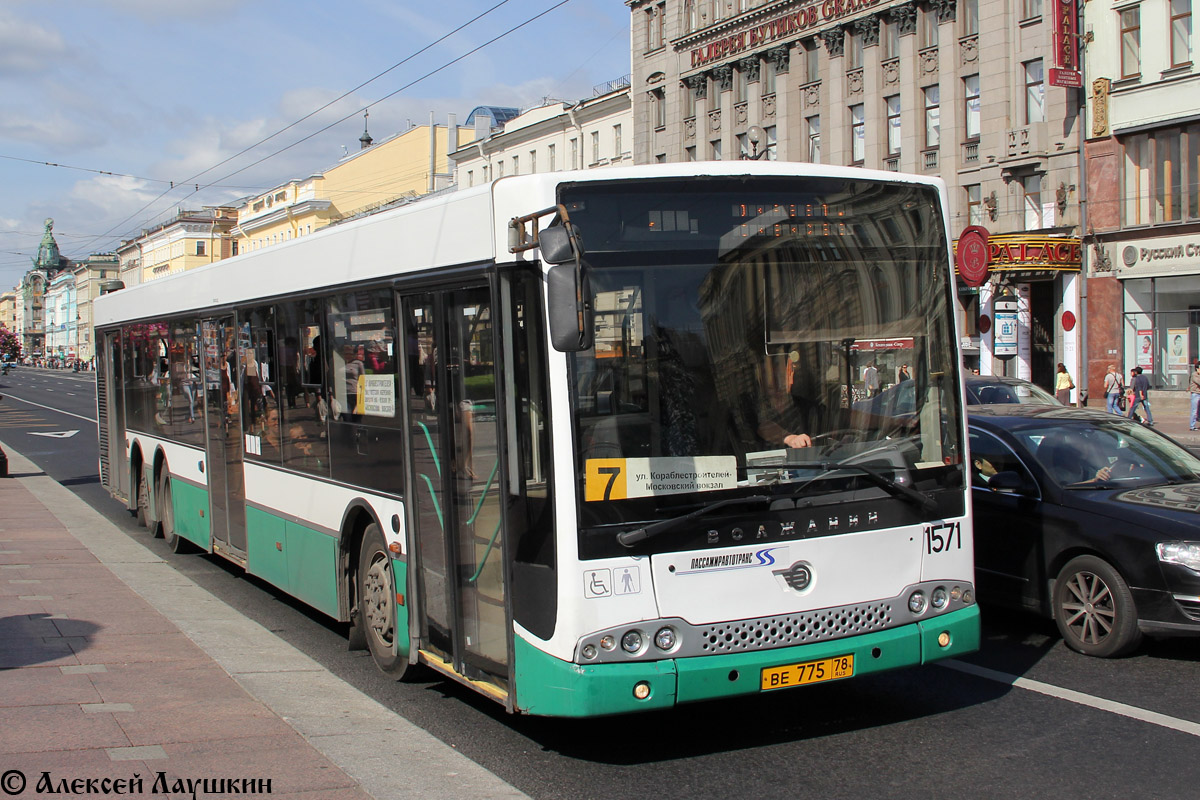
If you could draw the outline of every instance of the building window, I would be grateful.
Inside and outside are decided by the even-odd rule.
[[[695,146],[690,146],[685,148],[685,160],[689,162],[693,162],[697,161],[697,154]]]
[[[571,162],[568,169],[577,169],[580,165],[579,140],[576,138],[570,138],[570,152]]]
[[[820,115],[808,117],[806,120],[806,130],[808,142],[808,160],[812,163],[821,163],[821,144],[820,140],[821,132]]]
[[[961,0],[959,7],[960,7],[962,16],[962,35],[967,37],[979,34],[979,0]]]
[[[1035,230],[1043,227],[1043,222],[1041,194],[1041,175],[1034,174],[1020,179],[1024,198],[1025,226],[1026,230]]]
[[[206,251],[205,242],[201,240],[197,240],[195,244],[195,256],[202,256],[206,255]]]
[[[496,177],[500,178],[504,177],[505,173],[505,166],[503,160],[498,160],[496,167]]]
[[[664,46],[664,32],[665,2],[646,9],[646,51],[655,50]]]
[[[1045,106],[1043,74],[1043,64],[1041,58],[1024,63],[1025,99],[1025,124],[1031,124],[1045,121]]]
[[[882,59],[886,60],[900,57],[899,36],[899,25],[897,21],[891,18],[883,18],[880,23],[880,39],[882,47]]]
[[[940,143],[940,87],[935,85],[923,88],[925,116],[925,145],[926,149],[939,147]]]
[[[851,157],[853,163],[862,163],[865,158],[865,124],[864,105],[858,104],[850,107],[851,137]]]
[[[537,173],[536,157],[537,157],[536,151],[529,151],[529,167],[530,173]]]
[[[1170,129],[1155,133],[1154,222],[1158,223],[1178,221],[1182,219],[1182,192],[1181,131],[1177,129]]]
[[[695,118],[697,109],[695,93],[688,85],[684,84],[681,87],[681,96],[682,100],[681,107],[683,110],[683,119],[689,119]]]
[[[1043,0],[1022,0],[1021,5],[1022,20],[1028,20],[1041,18],[1043,13]]]
[[[745,70],[736,67],[733,72],[733,97],[732,99],[735,104],[748,102],[748,77]]]
[[[863,64],[864,37],[862,33],[856,31],[847,34],[845,42],[846,70],[861,69]]]
[[[1191,62],[1191,0],[1171,0],[1171,37],[1170,46],[1172,67],[1188,66]]]
[[[760,73],[760,89],[763,96],[774,94],[776,92],[777,76],[777,66],[774,59],[769,58],[762,62]]]
[[[722,159],[722,143],[720,139],[710,141],[710,160],[718,161]]]
[[[600,136],[598,131],[593,131],[591,134],[591,160],[593,164],[599,162],[600,158]]]
[[[473,181],[474,175],[473,170],[469,170],[466,172],[467,186],[470,187],[474,185]]]
[[[512,158],[512,175],[520,175],[519,157],[514,155]]]
[[[1121,49],[1120,63],[1122,79],[1140,76],[1140,8],[1135,6],[1130,8],[1120,11]]]
[[[979,75],[964,77],[965,115],[965,137],[969,140],[978,140],[980,133],[980,118],[981,112]]]
[[[939,25],[937,12],[931,5],[919,10],[920,28],[920,49],[937,47],[939,43]]]
[[[819,49],[815,38],[810,38],[802,41],[804,69],[804,80],[807,84],[816,82],[820,79],[819,68]]]
[[[700,28],[698,8],[698,3],[703,0],[684,0],[683,7],[684,28],[686,32],[692,32]]]
[[[967,206],[967,224],[970,226],[981,226],[983,223],[983,217],[981,185],[979,184],[965,186]]]
[[[618,161],[621,157],[623,152],[622,133],[622,126],[619,124],[613,126],[613,138],[614,146],[613,159]]]
[[[652,124],[655,129],[661,129],[666,127],[666,115],[665,92],[661,87],[653,90],[649,93],[651,108],[651,118]]]
[[[1124,224],[1129,226],[1150,224],[1150,205],[1151,189],[1150,184],[1152,160],[1151,155],[1151,140],[1148,135],[1142,134],[1123,139],[1125,161],[1123,194],[1125,199],[1124,208]]]
[[[899,95],[895,95],[885,98],[886,115],[887,145],[889,155],[899,155],[901,148],[901,107]]]
[[[765,141],[764,146],[766,155],[764,157],[766,160],[773,161],[777,160],[777,130],[775,126],[768,126],[764,128]]]
[[[547,147],[547,153],[548,169],[552,172],[556,170],[556,144],[549,144]]]
[[[231,241],[231,255],[236,257],[239,253],[239,241],[235,239]]]

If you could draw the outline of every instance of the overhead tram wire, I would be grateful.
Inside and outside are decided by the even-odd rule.
[[[305,121],[427,51],[468,27],[510,1],[502,0],[493,6],[406,57],[400,61],[331,101],[255,143],[183,181],[172,182],[169,188],[113,227],[99,238],[110,235],[156,203],[176,188],[195,183],[200,177],[247,153]],[[215,188],[220,182],[205,184],[204,188]],[[196,190],[182,198],[190,197],[201,190],[196,184]],[[285,151],[286,148],[267,157],[271,157]],[[261,163],[263,159],[249,166]]]
[[[534,22],[572,1],[570,0],[561,0],[557,3],[482,44],[397,89],[316,131],[256,161],[223,176],[213,184],[206,184],[202,187],[198,186],[195,191],[183,198],[191,197],[202,189],[209,188],[264,162],[358,115],[362,112],[410,88]]]

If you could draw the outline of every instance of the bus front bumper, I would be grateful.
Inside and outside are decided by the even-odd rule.
[[[979,606],[973,606],[895,629],[806,645],[740,653],[617,664],[574,664],[549,656],[517,636],[514,654],[517,711],[545,716],[586,717],[662,709],[679,704],[762,692],[763,670],[853,656],[853,677],[932,662],[973,652],[980,646]],[[947,644],[938,643],[944,633]],[[783,688],[764,691],[787,691]]]

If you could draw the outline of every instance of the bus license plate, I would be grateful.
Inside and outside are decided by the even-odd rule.
[[[854,656],[849,654],[843,656],[796,664],[765,668],[761,671],[761,690],[767,690],[785,688],[814,683],[851,677],[854,673]]]

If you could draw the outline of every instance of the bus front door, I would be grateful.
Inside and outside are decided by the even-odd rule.
[[[409,442],[410,522],[420,589],[419,627],[423,650],[461,675],[506,693],[509,685],[509,647],[506,608],[506,577],[502,527],[500,435],[497,413],[497,392],[492,305],[488,288],[480,287],[402,297],[406,338]]]
[[[237,399],[238,375],[238,357],[234,321],[229,317],[201,322],[204,353],[204,371],[207,432],[207,458],[211,535],[214,550],[245,566],[246,539],[244,495],[243,444],[241,433],[240,405]]]

